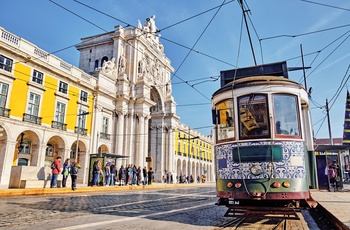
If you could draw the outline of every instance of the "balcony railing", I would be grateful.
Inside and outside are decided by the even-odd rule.
[[[7,117],[9,117],[10,113],[11,110],[6,108],[1,108],[0,106],[0,116]]]
[[[80,128],[76,126],[75,129],[75,133],[76,133],[80,132],[78,133],[82,135],[87,135],[87,129],[81,128]]]
[[[51,127],[57,129],[63,130],[65,131],[67,130],[66,126],[67,128],[67,124],[61,123],[62,122],[52,121],[52,123]]]
[[[42,118],[40,117],[29,114],[24,113],[23,116],[23,121],[36,124],[41,125],[41,122]]]
[[[100,138],[103,139],[110,140],[110,134],[105,133],[101,132],[100,133]]]

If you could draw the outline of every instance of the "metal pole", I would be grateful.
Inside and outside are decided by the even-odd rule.
[[[243,14],[246,27],[246,29],[247,31],[250,44],[253,57],[254,60],[254,64],[257,65],[257,64],[256,60],[253,46],[250,33],[246,17],[246,12],[248,12],[244,10],[244,8],[243,1],[241,0],[239,0],[239,3],[242,9]]]
[[[305,90],[308,92],[307,84],[306,79],[305,67],[304,62],[304,58],[303,53],[302,44],[300,44],[301,54],[302,60],[303,72],[304,80]]]
[[[190,128],[189,126],[188,139],[188,173],[187,177],[188,175],[188,180],[190,179],[190,140],[191,142],[190,133]],[[189,181],[187,181],[188,182],[189,184]]]
[[[333,141],[331,131],[330,117],[329,113],[328,100],[327,98],[326,101],[326,110],[327,114],[328,126],[329,131],[330,145],[333,145]]]
[[[77,160],[78,158],[78,147],[79,139],[80,127],[81,117],[80,119],[80,115],[79,113],[78,116],[78,121],[77,136],[76,147],[75,152],[75,157],[73,158]],[[79,112],[80,114],[80,109],[79,108]]]

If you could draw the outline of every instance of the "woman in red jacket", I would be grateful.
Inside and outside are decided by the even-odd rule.
[[[52,175],[51,179],[50,188],[56,188],[57,186],[57,181],[58,175],[61,171],[60,166],[61,157],[59,156],[54,160],[53,165],[51,168],[52,168]]]

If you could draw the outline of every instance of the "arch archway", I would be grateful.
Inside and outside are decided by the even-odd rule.
[[[26,130],[19,134],[18,135],[16,139],[16,145],[14,153],[13,162],[12,166],[38,166],[39,164],[39,159],[40,141],[38,135],[34,132],[30,130]]]
[[[160,95],[157,89],[153,86],[151,89],[150,95],[150,99],[157,104],[155,104],[155,105],[150,108],[151,115],[153,113],[158,113],[163,111],[162,100]]]
[[[103,144],[98,147],[98,152],[99,154],[104,153],[109,153],[109,150],[107,146]]]
[[[65,144],[63,139],[59,136],[53,136],[48,140],[45,151],[45,160],[44,164],[45,166],[49,166],[57,156],[60,156],[63,160],[65,156]]]

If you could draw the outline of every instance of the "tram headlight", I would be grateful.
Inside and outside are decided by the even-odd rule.
[[[255,165],[251,167],[250,170],[251,173],[256,176],[260,175],[262,172],[263,171],[261,166],[259,165]]]
[[[282,184],[283,187],[288,188],[290,187],[290,183],[288,181],[284,181]]]
[[[228,182],[227,185],[228,188],[230,188],[234,185],[233,184],[232,182]]]

